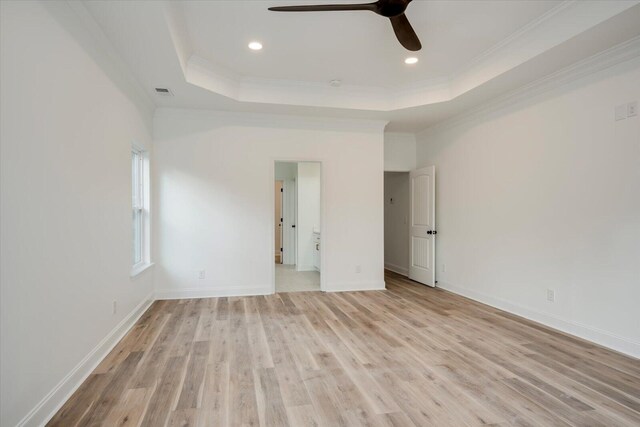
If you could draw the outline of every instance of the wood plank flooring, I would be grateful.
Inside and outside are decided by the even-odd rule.
[[[421,286],[392,273],[387,273],[387,291],[324,293],[318,292],[288,293],[266,296],[157,301],[50,421],[49,426],[413,426],[640,426],[640,361],[444,291]]]

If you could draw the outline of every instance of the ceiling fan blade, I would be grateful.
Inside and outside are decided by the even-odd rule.
[[[354,4],[340,4],[318,5],[289,6],[275,7],[269,7],[268,10],[282,12],[303,12],[326,11],[342,11],[365,10],[375,11],[377,2],[372,3]]]
[[[389,18],[396,36],[401,44],[407,49],[411,51],[417,51],[421,49],[422,45],[419,39],[404,13]]]

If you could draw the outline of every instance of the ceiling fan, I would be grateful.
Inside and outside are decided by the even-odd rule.
[[[421,49],[421,43],[404,12],[409,4],[413,0],[379,0],[373,3],[351,4],[304,5],[297,6],[270,7],[269,11],[286,12],[304,12],[327,11],[348,11],[363,10],[370,11],[390,19],[394,31],[400,43],[407,49],[411,51],[417,51]]]

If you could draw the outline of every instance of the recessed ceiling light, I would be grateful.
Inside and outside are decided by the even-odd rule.
[[[404,60],[405,64],[410,64],[408,65],[416,64],[418,62],[418,58],[416,57],[409,57]]]
[[[262,45],[260,42],[256,41],[253,41],[249,43],[248,46],[251,50],[261,50],[263,46]]]

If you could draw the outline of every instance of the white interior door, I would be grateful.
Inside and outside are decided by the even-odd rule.
[[[283,249],[283,202],[283,181],[277,180],[275,183],[275,221],[276,225],[275,230],[275,259],[276,263],[283,263],[282,253]]]
[[[284,264],[284,258],[283,254],[284,244],[284,225],[283,221],[284,209],[284,199],[283,195],[284,189],[282,186],[280,190],[281,195],[280,200],[280,207],[279,230],[280,251],[279,249],[280,258],[279,256],[280,264]]]
[[[283,250],[282,254],[283,264],[294,265],[296,264],[296,231],[295,226],[296,222],[296,188],[294,180],[285,180],[283,183],[283,205],[282,210],[283,220],[282,227],[283,237],[282,244]]]
[[[429,286],[435,286],[435,238],[436,234],[435,223],[435,166],[415,170],[410,172],[410,255],[409,278]]]

